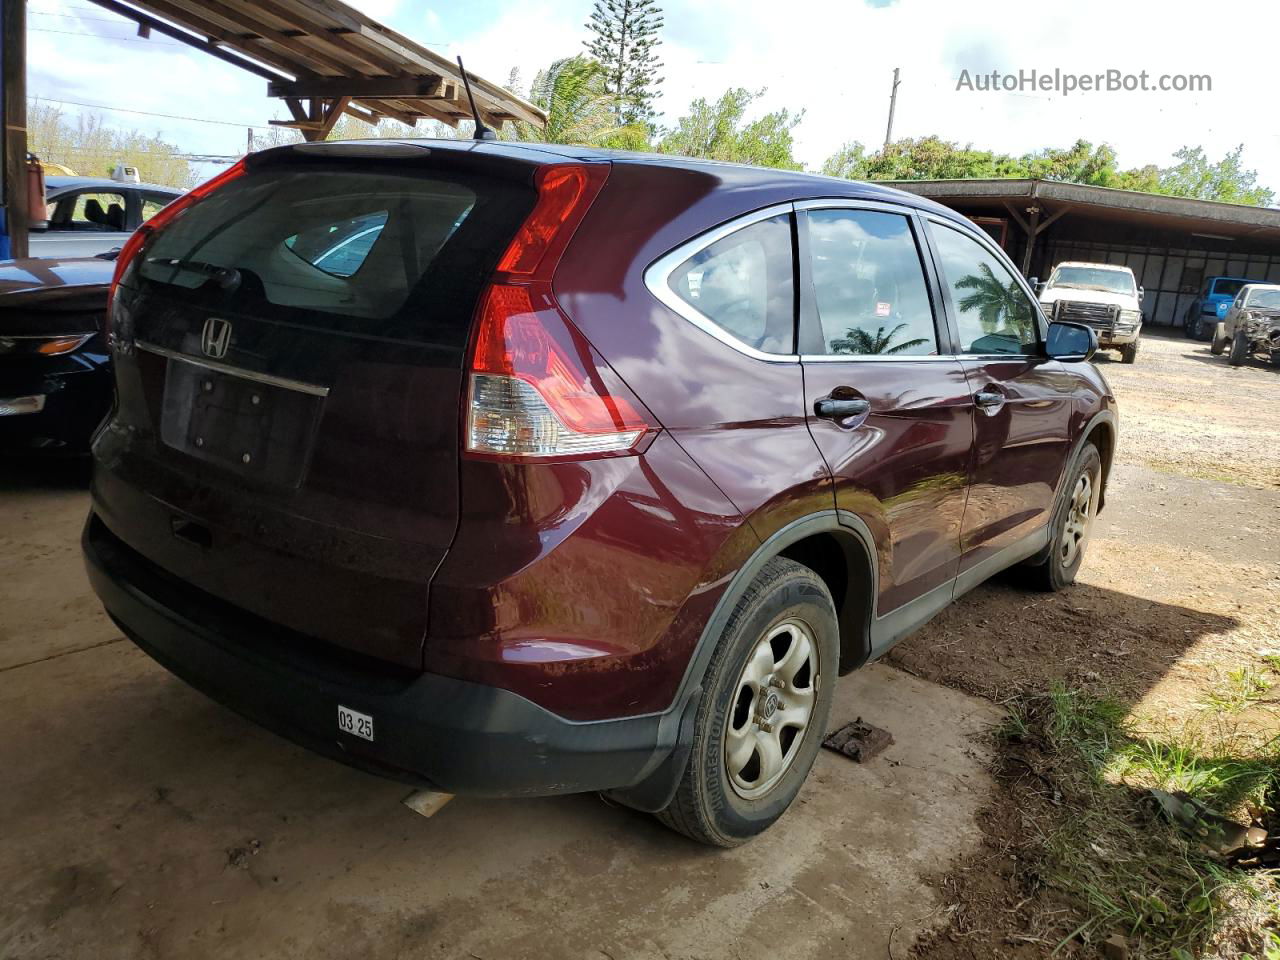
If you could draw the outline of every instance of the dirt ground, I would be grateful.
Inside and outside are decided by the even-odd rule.
[[[840,684],[834,722],[863,718],[892,732],[898,741],[865,767],[825,751],[784,825],[744,848],[725,853],[697,847],[648,818],[589,796],[509,802],[456,799],[428,821],[400,805],[408,789],[318,758],[246,722],[185,686],[120,637],[89,591],[79,559],[78,536],[87,508],[83,471],[52,467],[0,472],[0,880],[0,959],[119,960],[126,958],[371,958],[777,958],[782,943],[798,954],[883,959],[891,944],[899,959],[923,930],[942,921],[942,893],[923,879],[980,846],[977,812],[991,792],[990,757],[980,738],[1001,711],[984,701],[878,665]]]
[[[1002,715],[997,703],[1018,685],[1058,679],[1111,691],[1150,711],[1171,710],[1237,663],[1280,648],[1280,371],[1255,364],[1235,371],[1190,340],[1149,336],[1135,367],[1099,359],[1122,404],[1121,448],[1109,495],[1077,587],[1054,597],[1028,593],[1002,580],[978,588],[878,665],[841,682],[836,720],[861,716],[894,732],[896,745],[865,767],[824,752],[794,811],[765,838],[729,853],[697,849],[646,818],[589,797],[513,802],[457,800],[427,821],[398,804],[406,790],[310,755],[239,719],[187,688],[119,636],[97,607],[80,568],[77,540],[87,503],[83,474],[71,468],[0,469],[0,811],[0,958],[215,957],[727,957],[832,956],[902,960],[912,947],[932,956],[1048,956],[1047,948],[1016,939],[1024,919],[1009,841],[1019,822],[981,733]]]
[[[1008,577],[996,579],[963,598],[888,655],[890,664],[920,677],[1000,702],[1021,690],[1043,690],[1056,679],[1074,688],[1114,696],[1154,723],[1183,723],[1202,709],[1203,698],[1225,682],[1231,671],[1280,653],[1280,416],[1280,370],[1255,361],[1237,370],[1209,354],[1207,345],[1172,336],[1146,336],[1136,365],[1097,359],[1118,397],[1121,415],[1119,447],[1105,510],[1100,517],[1076,586],[1057,595],[1027,593]],[[949,899],[950,926],[917,948],[926,957],[1047,957],[1055,944],[1022,940],[1033,908],[1015,858],[1030,823],[1023,815],[1025,790],[1000,778],[991,802],[981,813],[984,848],[961,868],[937,879]],[[1230,719],[1241,727],[1280,733],[1275,697],[1269,697]]]

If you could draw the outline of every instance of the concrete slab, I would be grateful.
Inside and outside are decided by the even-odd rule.
[[[974,815],[987,796],[986,756],[973,737],[999,716],[996,707],[883,666],[841,680],[833,726],[860,716],[893,732],[896,743],[866,766],[824,751],[797,805],[772,831],[745,847],[725,852],[696,847],[647,818],[590,796],[528,801],[455,800],[428,821],[400,805],[406,789],[317,758],[255,727],[186,687],[117,635],[107,621],[80,618],[87,591],[74,549],[32,547],[31,563],[70,606],[44,611],[1,585],[0,670],[0,891],[0,957],[333,958],[462,957],[494,958],[613,957],[771,958],[813,955],[884,959],[893,929],[893,956],[900,958],[940,902],[924,881],[980,842]],[[42,523],[63,534],[46,503],[22,509],[8,502],[0,509],[23,529],[4,529],[9,542],[40,543]]]

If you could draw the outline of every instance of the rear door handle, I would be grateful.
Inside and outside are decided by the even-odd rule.
[[[870,411],[870,401],[861,398],[853,399],[837,399],[828,397],[816,401],[814,405],[815,414],[820,418],[829,419],[841,419],[862,416]]]
[[[993,391],[984,390],[976,393],[974,396],[974,402],[977,407],[985,409],[991,409],[1000,407],[1006,402],[1006,398],[1003,394]]]

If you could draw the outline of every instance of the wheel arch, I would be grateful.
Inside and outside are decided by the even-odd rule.
[[[841,643],[840,673],[845,673],[864,663],[871,654],[870,627],[874,615],[878,568],[874,537],[865,523],[851,512],[832,510],[818,512],[790,521],[765,539],[738,568],[704,627],[677,696],[677,703],[700,684],[712,652],[740,596],[768,561],[779,555],[812,569],[826,583],[836,607]]]
[[[1105,410],[1094,417],[1082,434],[1081,439],[1070,462],[1074,463],[1085,444],[1091,443],[1098,449],[1102,464],[1102,487],[1099,497],[1098,512],[1102,510],[1105,505],[1109,479],[1113,463],[1117,436],[1117,425],[1114,415]]]

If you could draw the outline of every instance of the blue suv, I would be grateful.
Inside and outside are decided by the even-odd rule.
[[[1235,297],[1244,286],[1251,283],[1260,283],[1264,281],[1222,276],[1208,277],[1199,297],[1191,303],[1184,317],[1184,331],[1187,337],[1198,340],[1209,340],[1219,319],[1223,316]]]

